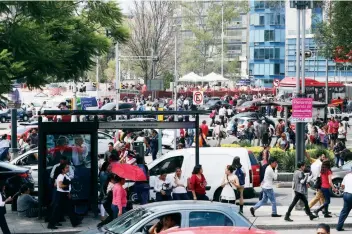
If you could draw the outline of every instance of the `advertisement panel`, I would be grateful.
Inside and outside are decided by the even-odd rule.
[[[313,99],[311,98],[296,98],[292,99],[292,122],[295,123],[301,122],[304,123],[312,122],[313,106]]]

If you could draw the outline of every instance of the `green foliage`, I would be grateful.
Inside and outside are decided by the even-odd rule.
[[[199,1],[188,3],[182,3],[183,29],[187,30],[193,34],[193,37],[185,38],[182,53],[181,69],[184,74],[192,71],[196,73],[205,75],[211,72],[221,73],[221,45],[222,23],[222,8],[221,4],[224,4],[224,8],[223,20],[225,29],[232,23],[233,19],[238,18],[240,14],[248,11],[248,6],[246,1],[236,1],[238,2],[228,1],[219,2],[213,1],[207,2]],[[238,74],[239,66],[237,61],[230,61],[224,60],[224,73],[228,76],[233,77]],[[226,41],[224,43],[224,54],[227,54]]]
[[[20,64],[23,67],[14,71],[9,70],[10,74],[6,77],[2,77],[0,86],[7,87],[14,81],[23,78],[29,87],[40,87],[53,79],[57,81],[77,80],[83,76],[85,72],[91,69],[95,64],[95,57],[108,52],[112,42],[105,34],[105,28],[111,32],[111,38],[122,42],[126,41],[128,36],[126,28],[122,27],[122,15],[120,10],[116,4],[112,2],[86,1],[85,2],[53,1],[41,1],[35,2],[9,1],[0,3],[0,12],[2,16],[0,23],[0,51],[7,51],[11,53],[10,60],[17,68]],[[0,92],[6,92],[1,89]]]
[[[167,71],[162,75],[162,77],[164,81],[164,88],[165,90],[170,88],[170,82],[173,82],[174,80],[174,75]]]
[[[352,2],[348,1],[330,1],[327,11],[328,20],[322,23],[317,30],[315,39],[322,50],[324,54],[324,56],[328,58],[337,56],[341,58],[351,60],[351,58],[349,54],[352,49],[352,13]],[[336,50],[338,47],[341,51],[340,50],[337,54]]]

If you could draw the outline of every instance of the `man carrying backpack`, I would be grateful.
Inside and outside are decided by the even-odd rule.
[[[240,158],[238,157],[236,157],[233,159],[232,166],[235,170],[234,173],[238,178],[238,179],[240,186],[238,189],[239,194],[240,198],[240,210],[239,212],[243,214],[243,205],[244,203],[243,194],[245,182],[245,177],[246,175],[242,168],[242,166],[240,162]]]

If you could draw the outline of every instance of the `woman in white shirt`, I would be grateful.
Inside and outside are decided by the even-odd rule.
[[[5,217],[6,211],[5,204],[8,202],[12,201],[12,199],[11,197],[5,198],[5,183],[4,181],[0,181],[0,226],[3,234],[10,234],[10,231],[7,224]]]
[[[189,196],[188,196],[186,188],[187,184],[187,180],[185,178],[182,174],[182,172],[181,168],[176,168],[175,176],[174,179],[173,190],[172,197],[173,195],[173,200],[189,200]]]
[[[57,226],[62,226],[58,222],[58,218],[62,217],[66,214],[68,214],[72,225],[74,227],[78,226],[82,222],[75,215],[73,211],[73,207],[71,201],[71,193],[70,195],[71,187],[71,179],[66,175],[69,171],[69,165],[64,163],[59,165],[59,169],[61,173],[57,177],[55,182],[57,189],[55,199],[53,206],[52,216],[51,217],[48,224],[48,229],[57,229],[56,225]]]
[[[156,201],[167,201],[172,200],[171,194],[172,190],[172,181],[167,178],[167,174],[165,172],[161,172],[161,175],[156,179],[154,189],[156,193]]]
[[[338,139],[344,143],[345,143],[346,137],[346,129],[342,122],[339,123],[338,134]]]
[[[239,181],[236,175],[233,174],[234,168],[230,165],[228,165],[225,169],[225,174],[222,180],[221,187],[222,185],[223,189],[220,196],[221,198],[221,202],[235,204],[236,200],[235,190],[234,192],[234,190],[240,187]]]

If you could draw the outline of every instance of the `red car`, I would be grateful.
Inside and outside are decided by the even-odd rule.
[[[261,101],[247,101],[245,102],[241,105],[236,108],[236,112],[238,113],[247,112],[256,112],[260,110],[260,106],[256,105]]]
[[[254,183],[253,184],[253,187],[260,187],[260,165],[253,153],[254,152],[248,151],[249,159],[250,157],[252,173],[250,173],[250,182]]]
[[[246,227],[195,227],[191,228],[172,228],[168,230],[161,232],[163,234],[276,234],[276,232],[272,231],[262,230],[253,228],[249,229]]]

